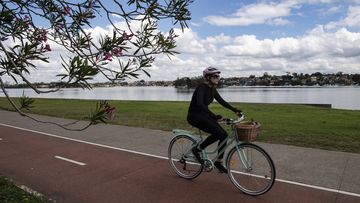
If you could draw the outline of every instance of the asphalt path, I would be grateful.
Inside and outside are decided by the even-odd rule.
[[[179,177],[171,170],[168,160],[160,157],[126,151],[111,147],[56,137],[0,125],[0,175],[13,179],[17,183],[28,187],[57,202],[104,202],[108,203],[113,202],[271,202],[282,203],[293,202],[356,203],[360,202],[360,196],[349,195],[280,182],[276,182],[271,190],[262,196],[252,197],[238,191],[232,184],[227,176],[216,172],[204,173],[194,180],[186,180]]]

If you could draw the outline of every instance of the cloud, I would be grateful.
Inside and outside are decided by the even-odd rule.
[[[206,52],[206,49],[204,44],[200,43],[199,36],[198,38],[197,33],[191,31],[193,30],[189,29],[184,29],[184,32],[181,31],[181,29],[174,29],[175,34],[179,35],[178,36],[177,41],[177,46],[175,50],[181,53],[186,54],[202,54]]]
[[[224,33],[202,37],[192,29],[187,29],[183,32],[179,29],[175,29],[175,33],[179,35],[176,50],[181,54],[169,57],[162,55],[157,56],[154,65],[146,70],[153,76],[149,78],[140,72],[140,79],[151,80],[173,80],[179,77],[189,77],[200,76],[203,69],[211,65],[221,68],[223,77],[257,75],[261,75],[265,72],[272,74],[283,74],[287,72],[309,73],[316,72],[333,72],[360,73],[360,32],[356,32],[349,28],[359,26],[359,6],[350,6],[345,17],[338,21],[334,21],[334,27],[328,30],[329,24],[317,26],[302,35],[291,37],[280,37],[275,39],[265,38],[260,39],[256,34],[250,35],[241,34],[233,36]],[[250,20],[251,15],[257,18],[259,22],[286,24],[290,23],[284,17],[291,15],[291,10],[297,8],[298,4],[294,3],[283,4],[284,10],[278,14],[270,13],[256,16],[251,7],[261,9],[260,5],[264,5],[264,12],[268,6],[274,8],[282,3],[267,3],[253,4],[238,10],[235,17],[242,18],[247,15]],[[59,54],[70,54],[60,46],[55,44],[49,44],[55,51],[48,53],[52,60],[49,64],[39,63],[37,69],[31,73],[31,80],[38,82],[42,81],[48,82],[57,80],[55,76],[63,71],[60,64]],[[96,38],[103,34],[112,32],[110,25],[87,30]],[[117,26],[122,29],[127,29],[127,25],[118,21]],[[118,68],[117,62],[112,62],[109,67]],[[95,81],[106,81],[101,77],[97,77]]]
[[[360,6],[350,6],[349,8],[347,17],[344,19],[344,23],[349,27],[360,27]]]
[[[360,56],[360,48],[358,45],[360,42],[360,33],[353,33],[344,28],[341,29],[334,33],[325,32],[322,26],[318,26],[303,36],[296,38],[288,37],[271,40],[272,39],[265,39],[261,40],[257,39],[255,35],[244,35],[237,37],[233,40],[233,44],[224,46],[221,48],[221,52],[228,56],[246,57],[250,56],[254,58],[275,58],[300,59],[306,60],[310,58],[322,56],[335,57],[347,57]]]
[[[360,62],[360,33],[348,31],[345,27],[333,32],[329,32],[322,26],[318,26],[302,36],[296,37],[285,37],[274,39],[258,39],[256,35],[241,35],[232,37],[224,34],[215,35],[202,38],[197,35],[197,33],[190,29],[186,29],[184,33],[180,34],[179,39],[177,40],[179,55],[171,56],[170,59],[165,55],[158,55],[152,67],[146,69],[153,77],[149,78],[144,74],[140,74],[140,79],[151,80],[174,80],[181,77],[191,77],[200,76],[203,69],[208,66],[212,65],[220,68],[224,77],[238,76],[261,75],[265,72],[272,74],[283,74],[287,72],[309,73],[316,72],[328,72],[332,73],[342,71],[342,72],[351,73],[359,72]],[[49,81],[54,81],[54,75],[59,74],[59,58],[54,57],[50,64],[39,64],[38,69],[31,73],[32,81],[44,81],[45,79]],[[101,77],[97,77],[95,81],[106,81]],[[117,64],[115,61],[112,65],[116,68]]]
[[[325,28],[329,30],[334,29],[336,29],[340,27],[356,28],[360,28],[360,6],[349,6],[348,10],[347,15],[346,17],[338,21],[332,21],[325,25]]]
[[[253,74],[261,75],[265,72],[272,74],[283,74],[287,72],[309,73],[316,72],[328,72],[332,73],[341,71],[349,73],[359,72],[360,62],[360,33],[348,31],[345,27],[334,32],[329,32],[325,30],[323,26],[318,26],[302,36],[296,37],[286,37],[275,39],[259,39],[254,35],[243,35],[232,37],[222,34],[201,39],[195,33],[188,36],[196,36],[196,40],[204,47],[212,45],[216,47],[216,51],[207,49],[202,53],[193,53],[188,59],[188,55],[184,54],[177,55],[175,60],[171,60],[165,59],[156,61],[155,66],[160,67],[153,75],[153,79],[158,79],[158,74],[163,70],[174,73],[169,75],[161,74],[161,79],[172,80],[181,77],[187,76],[189,77],[201,75],[201,71],[207,66],[211,65],[221,68],[224,77],[239,76],[247,76]],[[178,43],[186,43],[179,40]],[[190,30],[187,32],[194,32]]]
[[[338,6],[333,6],[327,9],[319,9],[318,11],[319,15],[323,16],[327,16],[342,12],[342,9],[345,7],[342,5],[336,5]]]
[[[263,23],[274,25],[285,25],[289,23],[289,22],[280,17],[285,17],[290,15],[292,9],[299,8],[299,4],[295,1],[286,1],[278,3],[260,3],[247,5],[240,8],[235,13],[230,16],[208,16],[203,19],[210,24],[218,26],[245,26],[257,24],[265,24]]]

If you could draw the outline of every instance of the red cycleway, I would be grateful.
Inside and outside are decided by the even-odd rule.
[[[285,203],[290,202],[311,202],[318,203],[323,202],[360,203],[360,197],[352,196],[294,185],[275,181],[274,187],[266,194],[256,197],[252,197],[239,192],[232,184],[226,175],[214,172],[202,174],[194,180],[184,180],[171,171],[169,164],[167,160],[127,152],[54,137],[4,126],[0,126],[0,175],[7,177],[36,191],[57,202],[92,202],[96,203],[125,202],[263,202]],[[56,158],[61,157],[87,164],[81,165]]]

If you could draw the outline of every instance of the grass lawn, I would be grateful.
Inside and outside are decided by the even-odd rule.
[[[360,111],[341,110],[305,105],[266,104],[232,103],[235,107],[242,109],[248,118],[253,118],[262,124],[262,131],[258,137],[258,141],[272,143],[278,143],[306,147],[360,153]],[[169,131],[176,128],[194,130],[186,121],[187,110],[189,102],[138,101],[137,101],[108,101],[111,105],[116,107],[117,111],[116,118],[109,123],[114,124],[164,130]],[[49,99],[35,99],[34,107],[31,113],[74,119],[81,119],[94,109],[97,101],[91,100]],[[236,115],[214,102],[210,107],[212,111],[225,117],[233,117]],[[6,98],[0,98],[0,108],[10,110],[11,108]]]

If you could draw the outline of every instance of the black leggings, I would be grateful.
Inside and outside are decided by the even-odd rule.
[[[188,122],[193,126],[207,133],[212,134],[206,138],[200,145],[200,149],[204,149],[208,146],[219,140],[219,144],[218,145],[228,137],[227,132],[220,126],[216,120],[208,116],[204,115],[200,113],[190,113],[187,118]],[[222,154],[219,154],[219,159],[223,159],[224,153],[220,153]],[[220,149],[219,147],[218,153],[222,152],[221,151],[225,146],[224,144]]]

